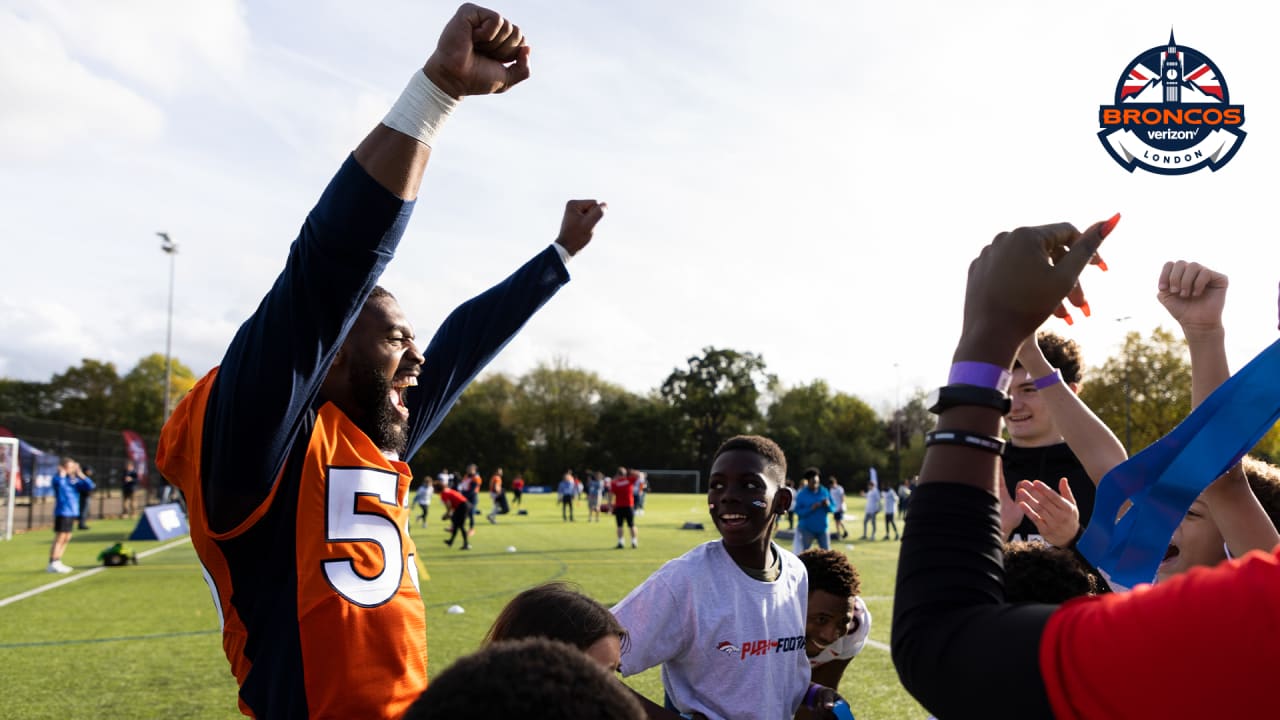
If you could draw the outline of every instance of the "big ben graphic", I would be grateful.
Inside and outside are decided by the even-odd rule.
[[[1176,45],[1172,28],[1171,30],[1168,47],[1164,57],[1162,73],[1162,79],[1164,90],[1164,103],[1169,104],[1180,104],[1180,95],[1183,72],[1182,63]]]

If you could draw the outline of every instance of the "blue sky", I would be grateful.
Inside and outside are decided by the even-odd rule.
[[[1271,179],[1278,162],[1273,26],[1257,4],[1151,4],[1073,3],[1069,14],[1015,2],[513,2],[494,6],[522,26],[533,49],[533,78],[504,96],[466,99],[438,142],[411,228],[384,280],[425,336],[460,301],[492,284],[554,238],[565,199],[592,196],[611,204],[594,243],[570,265],[574,279],[491,367],[516,374],[560,356],[635,391],[647,391],[706,344],[755,351],[789,386],[821,378],[884,411],[896,396],[943,381],[958,330],[967,263],[996,232],[1020,225],[1067,220],[1082,227],[1119,211],[1125,218],[1103,249],[1111,272],[1088,270],[1084,280],[1095,317],[1056,329],[1083,342],[1087,359],[1101,363],[1125,331],[1170,325],[1154,297],[1159,266],[1166,259],[1199,260],[1231,276],[1227,315],[1228,354],[1237,368],[1275,338],[1277,272]],[[275,276],[305,214],[345,155],[378,120],[431,50],[455,4],[432,2],[205,2],[11,0],[0,8],[0,268],[0,376],[42,381],[87,357],[114,361],[122,371],[164,344],[169,265],[154,232],[166,230],[179,245],[173,354],[201,373],[210,367]],[[1175,178],[1124,172],[1097,140],[1097,113],[1132,57],[1165,41],[1172,24],[1180,42],[1213,57],[1247,116],[1245,145],[1224,169]]]

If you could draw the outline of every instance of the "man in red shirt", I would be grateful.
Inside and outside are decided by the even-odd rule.
[[[470,550],[469,538],[466,528],[467,519],[471,514],[472,506],[463,494],[452,488],[444,488],[439,495],[446,507],[446,512],[443,518],[451,521],[451,537],[443,542],[450,547],[460,532],[463,540],[462,550]]]
[[[525,480],[519,473],[512,482],[512,488],[514,504],[519,508],[521,505],[523,490],[525,486]]]
[[[612,502],[617,530],[617,549],[624,549],[623,538],[623,527],[624,521],[630,530],[632,548],[638,548],[638,539],[635,524],[635,491],[638,481],[637,476],[623,467],[619,467],[616,475],[609,483],[608,488],[613,498]]]

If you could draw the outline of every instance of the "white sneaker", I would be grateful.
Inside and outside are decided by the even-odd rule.
[[[51,561],[47,567],[46,572],[63,574],[72,572],[73,568],[64,564],[60,561]]]

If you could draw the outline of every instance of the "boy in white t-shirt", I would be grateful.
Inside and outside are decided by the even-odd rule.
[[[833,690],[810,685],[809,663],[805,653],[805,603],[808,593],[805,568],[795,556],[772,542],[777,517],[791,505],[791,490],[785,487],[786,460],[780,448],[771,440],[757,436],[737,436],[725,442],[716,453],[709,481],[708,502],[710,515],[722,539],[705,543],[664,565],[612,609],[631,639],[621,658],[624,678],[661,664],[668,708],[689,718],[698,715],[711,719],[790,718],[803,703],[829,709],[837,697]],[[652,717],[661,717],[661,710],[649,703]]]

